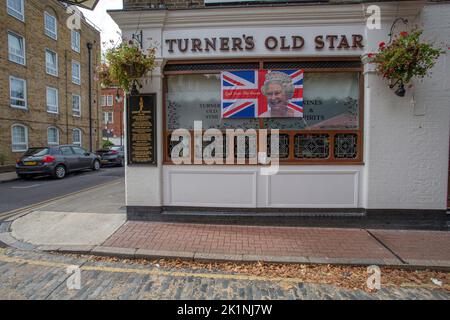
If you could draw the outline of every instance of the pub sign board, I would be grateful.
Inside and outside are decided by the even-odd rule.
[[[157,147],[156,124],[156,94],[141,94],[139,95],[132,95],[128,96],[128,146],[127,150],[128,158],[128,164],[133,165],[150,165],[157,166]]]

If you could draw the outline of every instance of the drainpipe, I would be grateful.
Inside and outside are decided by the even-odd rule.
[[[90,42],[87,43],[88,53],[88,59],[89,79],[88,83],[89,91],[89,141],[89,151],[92,152],[92,100],[92,52],[93,44]]]

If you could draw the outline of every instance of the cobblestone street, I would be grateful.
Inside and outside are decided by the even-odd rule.
[[[125,261],[112,262],[87,257],[69,256],[8,249],[0,249],[0,299],[163,299],[227,299],[234,300],[249,299],[378,299],[441,299],[448,300],[450,296],[449,292],[441,289],[437,290],[424,287],[410,288],[388,287],[372,293],[361,290],[350,290],[331,285],[300,283],[294,279],[272,279],[259,276],[251,276],[203,269],[169,268],[155,264],[142,265]],[[68,290],[67,281],[71,274],[66,272],[69,266],[79,266],[81,271],[81,290]]]

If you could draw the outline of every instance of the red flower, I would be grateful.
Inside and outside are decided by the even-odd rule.
[[[379,43],[379,48],[384,48],[385,46],[385,42],[383,41]]]
[[[402,37],[404,37],[408,36],[408,32],[404,31],[400,33],[401,38]]]
[[[373,53],[369,53],[368,56],[368,58],[372,58],[376,55]]]

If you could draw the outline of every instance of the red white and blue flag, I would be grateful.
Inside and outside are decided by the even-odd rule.
[[[267,97],[260,91],[264,84],[266,75],[271,70],[246,70],[244,71],[226,71],[221,73],[222,111],[222,118],[255,118],[264,117],[269,109]],[[288,74],[292,80],[294,87],[294,94],[287,104],[287,108],[293,110],[296,117],[303,117],[303,70],[275,70],[281,72]]]

